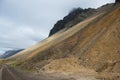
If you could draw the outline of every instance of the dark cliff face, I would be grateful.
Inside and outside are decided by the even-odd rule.
[[[63,29],[64,28],[69,29],[71,27],[84,20],[96,12],[96,10],[91,8],[86,9],[76,8],[77,9],[73,9],[68,15],[63,18],[63,20],[59,20],[54,26],[51,30],[49,36],[50,36]]]
[[[120,0],[117,0],[114,2],[119,3],[120,3]]]

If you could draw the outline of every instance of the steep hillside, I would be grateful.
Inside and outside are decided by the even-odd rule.
[[[77,30],[73,30],[71,29],[69,30],[69,28],[68,29],[69,31],[68,32],[67,32],[66,28],[60,29],[60,31],[59,31],[55,34],[49,37],[35,45],[31,47],[26,49],[18,54],[11,57],[9,58],[12,59],[14,58],[18,60],[22,58],[25,59],[25,57],[29,56],[31,54],[33,53],[31,52],[38,53],[44,50],[45,50],[51,46],[52,46],[58,43],[59,42],[60,42],[60,37],[67,37],[71,36],[72,34],[69,34],[70,31],[72,31],[73,34],[85,26],[86,24],[87,26],[89,22],[90,22],[99,15],[106,13],[108,10],[114,7],[113,4],[106,4],[108,5],[103,5],[103,6],[95,10],[91,9],[87,9],[88,12],[92,10],[94,11],[90,13],[95,13],[92,15],[90,14],[92,16],[90,16],[83,21],[81,23],[81,20],[79,24],[78,22],[78,25],[81,24],[79,25],[83,27],[78,28],[80,29],[74,28]],[[81,9],[79,7],[77,10],[76,8],[74,12],[73,10],[73,13],[76,13],[76,11],[81,15],[80,13]],[[86,12],[83,14],[88,14]],[[69,18],[69,14],[67,17]],[[83,23],[88,22],[85,24]],[[72,23],[70,24],[74,25]],[[58,26],[61,27],[63,26]],[[80,11],[78,10],[80,9]],[[71,15],[73,15],[72,13]],[[77,18],[76,16],[75,18]],[[73,27],[75,26],[71,26]],[[62,38],[61,39],[64,40]],[[92,17],[93,16],[93,19]],[[92,19],[89,19],[90,18]]]
[[[120,73],[120,68],[119,70],[120,64],[120,17],[120,7],[118,4],[117,6],[111,5],[113,6],[106,7],[102,7],[97,10],[101,11],[97,13],[88,18],[81,22],[64,32],[61,31],[44,40],[36,45],[25,50],[9,58],[8,60],[10,60],[17,61],[12,65],[18,66],[23,69],[31,70],[36,71],[55,72],[84,72],[89,71],[86,73],[91,72],[105,72]]]

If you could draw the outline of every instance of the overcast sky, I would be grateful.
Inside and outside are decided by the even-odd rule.
[[[83,8],[87,8],[89,7],[96,8],[104,4],[114,2],[114,0],[0,0],[0,53],[7,49],[16,48],[25,48],[30,46],[34,44],[47,37],[50,30],[53,26],[58,20],[63,18],[63,17],[69,13],[69,11],[73,9],[74,8],[80,7]]]

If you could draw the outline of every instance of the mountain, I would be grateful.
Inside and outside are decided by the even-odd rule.
[[[23,49],[20,49],[16,50],[10,50],[6,51],[3,55],[0,56],[0,58],[7,58],[19,52],[25,50]]]
[[[49,36],[50,36],[62,30],[63,31],[65,31],[77,24],[84,20],[97,13],[101,12],[102,9],[102,11],[107,9],[110,5],[108,4],[106,5],[105,5],[101,7],[99,8],[101,9],[96,9],[90,8],[86,9],[78,8],[73,9],[70,13],[61,20],[58,21],[50,31]]]
[[[80,8],[76,8],[72,10],[68,15],[63,18],[63,20],[59,20],[54,26],[53,29],[51,29],[49,36],[50,36],[56,33],[62,29],[64,29],[65,27],[66,30],[72,27],[78,23],[84,20],[96,12],[96,10],[91,8],[85,9]]]
[[[119,3],[115,5],[113,4],[108,4],[101,7],[95,10],[95,13],[90,16],[85,18],[84,20],[79,22],[75,25],[71,27],[66,30],[65,31],[63,27],[61,30],[56,33],[51,34],[50,37],[49,37],[35,45],[20,52],[4,60],[3,62],[10,63],[12,62],[11,66],[18,67],[20,69],[35,72],[55,73],[74,74],[80,73],[84,75],[85,74],[99,75],[105,77],[107,77],[103,80],[120,80],[120,30],[120,5]],[[69,22],[73,25],[73,23]],[[106,78],[109,77],[108,79]],[[95,79],[90,79],[93,80]]]

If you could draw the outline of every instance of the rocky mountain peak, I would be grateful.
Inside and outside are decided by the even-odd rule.
[[[95,13],[96,10],[91,8],[85,9],[80,8],[76,8],[72,10],[71,9],[70,13],[61,20],[58,21],[51,30],[49,36],[50,36],[56,33],[64,28],[68,29],[80,22],[84,20],[90,16]]]

